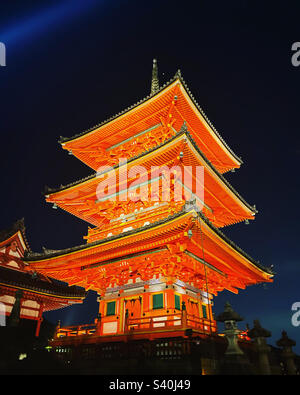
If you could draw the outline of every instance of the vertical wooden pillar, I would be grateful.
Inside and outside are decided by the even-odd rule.
[[[35,333],[35,337],[39,337],[40,329],[41,324],[43,320],[42,313],[43,315],[43,302],[40,303],[39,313],[37,321],[37,324]]]
[[[100,298],[99,299],[99,315],[100,313],[103,318],[105,315],[105,301]]]
[[[167,314],[174,313],[175,306],[174,293],[174,289],[170,286],[172,285],[168,285],[168,287],[165,291],[166,299],[166,304],[165,309]],[[168,326],[170,325],[170,326],[174,325],[174,321],[169,322],[171,323],[166,322],[167,327]],[[167,318],[167,322],[175,316],[168,316]]]
[[[166,310],[169,310],[170,313],[170,310],[174,310],[175,308],[174,290],[173,288],[168,288],[165,290],[166,298]]]
[[[102,324],[102,317],[101,313],[98,313],[97,317],[95,321],[96,321],[96,334],[99,336],[101,336],[102,332],[101,334]]]
[[[209,303],[207,304],[208,316],[209,320],[211,321],[213,320],[212,307],[212,300],[210,299],[208,299]]]
[[[60,320],[58,320],[55,330],[54,338],[57,338],[58,337],[58,333],[61,327],[61,323]]]
[[[122,333],[123,332],[124,314],[124,298],[122,297],[123,291],[124,290],[120,290],[119,295],[120,295],[118,301],[119,299],[119,311],[118,315],[119,315],[118,329],[118,333]]]
[[[182,323],[181,321],[183,329],[187,328],[187,316],[186,305],[185,301],[182,301]]]
[[[11,312],[8,319],[8,326],[12,327],[16,327],[19,325],[21,312],[22,301],[23,291],[21,290],[16,290],[15,295],[15,301],[12,308]]]
[[[125,314],[125,321],[124,332],[126,335],[129,331],[128,324],[129,314],[128,309],[126,309]]]
[[[148,313],[150,308],[150,295],[147,291],[149,290],[149,285],[145,285],[144,287],[145,291],[143,295],[143,307],[142,314],[144,313]]]
[[[198,304],[197,305],[197,315],[199,319],[202,318],[202,302],[201,293],[197,293]]]

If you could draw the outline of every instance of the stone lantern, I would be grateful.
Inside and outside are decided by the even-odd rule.
[[[282,347],[282,355],[286,368],[287,374],[290,375],[296,375],[297,373],[296,367],[294,361],[295,354],[293,353],[292,348],[292,347],[296,345],[296,342],[288,337],[286,331],[282,331],[282,337],[276,342],[277,346]]]
[[[255,351],[257,352],[259,364],[259,370],[260,374],[265,375],[270,375],[271,373],[268,355],[270,351],[270,347],[266,344],[266,338],[271,336],[271,332],[263,328],[258,320],[254,320],[254,327],[248,331],[248,336],[252,339],[254,339]]]
[[[252,368],[247,358],[239,346],[238,341],[238,335],[240,331],[237,327],[237,322],[244,320],[239,314],[235,312],[229,302],[226,302],[224,311],[216,317],[216,321],[223,322],[225,327],[224,334],[227,340],[228,344],[227,348],[225,352],[223,360],[221,362],[220,374],[237,375],[241,374],[243,375],[247,374],[248,375],[253,373]]]

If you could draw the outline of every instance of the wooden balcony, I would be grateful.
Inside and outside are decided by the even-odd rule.
[[[85,325],[73,326],[68,326],[60,328],[57,328],[55,335],[55,338],[68,337],[81,336],[85,336],[94,335],[96,331],[96,324],[83,324]]]
[[[198,333],[209,334],[216,334],[217,330],[216,321],[211,321],[205,318],[201,318],[188,314],[184,311],[180,311],[176,314],[166,314],[153,316],[134,318],[125,318],[124,327],[124,331],[119,331],[114,335],[128,335],[142,333],[153,333],[170,331],[170,332],[186,330],[187,329],[192,329]],[[108,335],[103,334],[103,325],[105,322],[105,316],[102,320],[98,320],[93,324],[87,324],[83,325],[62,327],[63,328],[58,327],[55,334],[55,339],[66,337],[91,336],[97,336],[104,337]]]
[[[127,331],[130,332],[153,331],[167,330],[171,330],[194,329],[200,332],[207,333],[216,333],[217,328],[215,321],[211,321],[207,319],[198,317],[184,313],[177,314],[166,314],[158,316],[153,317],[139,318],[131,318],[127,320]]]

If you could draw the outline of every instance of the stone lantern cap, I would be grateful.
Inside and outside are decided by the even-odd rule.
[[[250,338],[257,338],[261,337],[264,338],[269,337],[271,336],[271,332],[263,328],[260,323],[259,320],[254,320],[254,327],[247,332],[249,333],[247,333]]]
[[[292,347],[296,345],[296,342],[288,337],[286,331],[282,331],[282,335],[281,339],[280,339],[276,342],[277,346],[282,347]]]
[[[229,302],[226,302],[224,312],[220,313],[216,318],[216,320],[220,322],[231,321],[243,321],[243,317],[242,317],[237,313],[235,312]]]

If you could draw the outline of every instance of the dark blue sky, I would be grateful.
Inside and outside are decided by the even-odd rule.
[[[215,312],[220,313],[227,299],[245,319],[240,328],[258,318],[263,326],[272,331],[271,345],[280,337],[282,328],[298,343],[296,349],[300,353],[300,327],[291,326],[292,304],[300,300],[299,229],[299,178],[298,171],[300,154],[299,121],[300,69],[291,64],[292,44],[300,39],[299,2],[224,1],[134,1],[53,0],[49,1],[0,1],[0,41],[7,45],[7,67],[0,67],[1,104],[0,109],[1,156],[1,207],[0,228],[6,228],[18,218],[25,217],[28,239],[33,251],[40,251],[42,246],[53,249],[65,248],[83,243],[82,237],[87,231],[87,224],[65,212],[52,209],[44,200],[42,194],[45,184],[53,187],[71,182],[91,174],[91,170],[61,149],[57,141],[60,136],[72,136],[104,120],[148,95],[150,88],[152,58],[158,58],[161,83],[168,81],[179,67],[193,94],[224,139],[244,163],[240,169],[225,176],[247,201],[259,208],[256,220],[248,225],[240,224],[223,230],[233,241],[266,266],[274,265],[276,274],[273,285],[249,287],[236,295],[224,291],[215,300]],[[61,319],[63,325],[92,321],[97,313],[96,293],[91,292],[84,305],[46,314],[46,318],[53,321]]]

